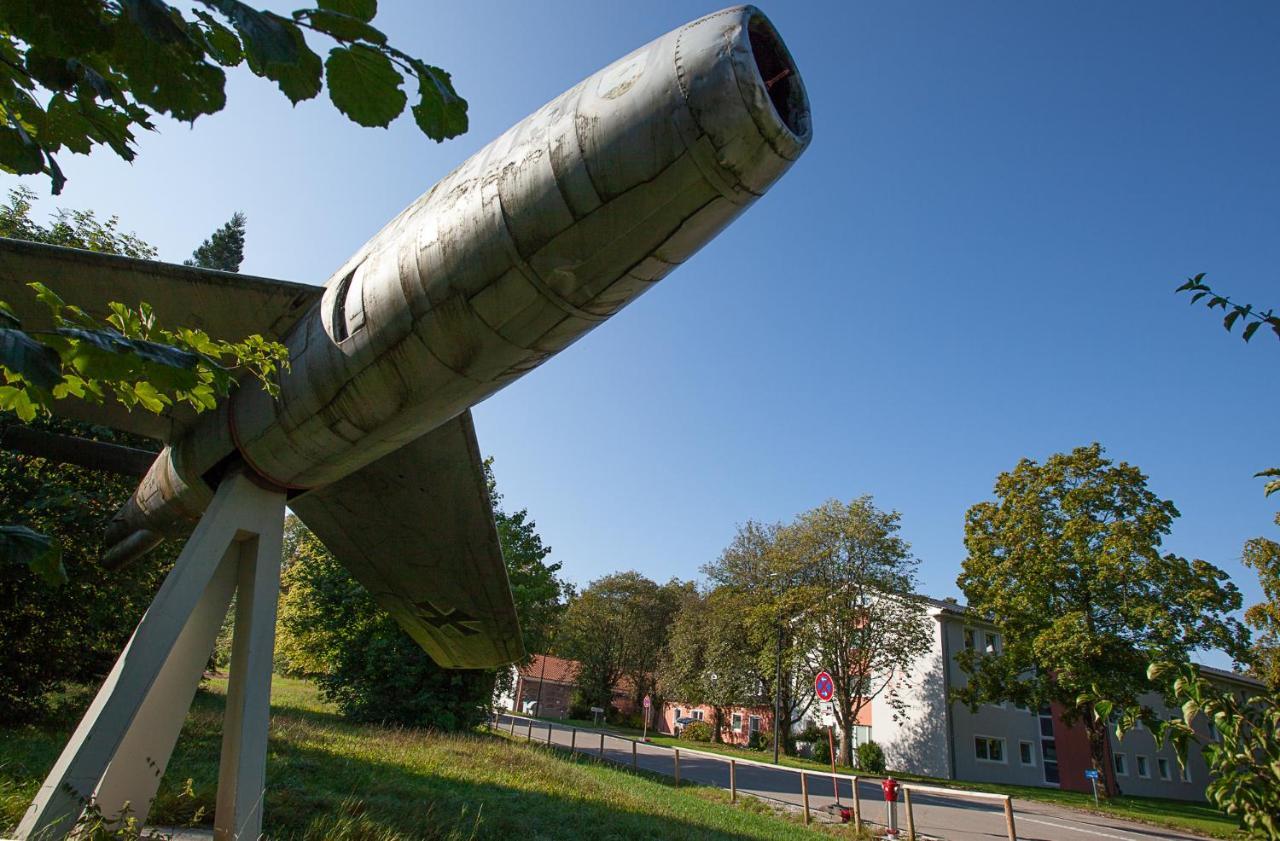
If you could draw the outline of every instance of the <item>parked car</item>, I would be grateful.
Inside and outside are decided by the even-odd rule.
[[[675,719],[673,729],[673,735],[678,738],[683,728],[689,724],[701,720],[690,716],[683,716]]]

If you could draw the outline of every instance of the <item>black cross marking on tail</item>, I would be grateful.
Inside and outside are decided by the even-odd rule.
[[[418,618],[438,629],[451,628],[463,636],[475,635],[481,633],[477,627],[470,627],[479,621],[461,611],[451,608],[443,612],[429,601],[425,600],[413,603]]]

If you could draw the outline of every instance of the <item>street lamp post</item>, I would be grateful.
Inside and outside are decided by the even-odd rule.
[[[775,677],[775,691],[773,725],[773,743],[774,763],[779,764],[780,738],[780,700],[781,678],[782,630],[781,614],[779,614],[776,648]]]

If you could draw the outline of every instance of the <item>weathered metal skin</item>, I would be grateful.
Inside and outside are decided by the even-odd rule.
[[[148,542],[136,533],[184,534],[209,500],[219,464],[237,453],[264,481],[300,491],[329,484],[423,435],[504,387],[599,325],[691,256],[769,188],[803,152],[811,138],[808,101],[790,55],[766,17],[746,5],[718,12],[681,27],[619,60],[541,108],[474,155],[394,219],[331,277],[317,309],[301,319],[287,339],[292,365],[277,400],[251,385],[168,448],[113,526],[114,560],[123,560]]]

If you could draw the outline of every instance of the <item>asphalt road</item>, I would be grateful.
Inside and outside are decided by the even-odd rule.
[[[1201,838],[1194,835],[1096,815],[1041,803],[1014,799],[1017,838],[1026,841],[1170,841]],[[597,730],[578,729],[538,720],[503,715],[498,717],[499,728],[522,738],[531,735],[532,740],[602,757],[615,763],[673,776],[675,772],[674,749],[636,741]],[[950,841],[1008,841],[1003,803],[991,800],[969,800],[956,796],[920,792],[912,794],[915,828],[921,834]],[[738,792],[798,807],[802,804],[801,774],[794,770],[739,761],[735,763]],[[730,785],[730,761],[726,758],[697,755],[680,748],[679,779],[728,789]],[[863,821],[885,826],[886,806],[878,780],[858,783]],[[820,810],[836,801],[831,776],[813,772],[807,774],[810,807],[817,819],[828,819]],[[848,806],[852,800],[851,781],[838,780],[840,802]],[[906,818],[900,794],[897,820],[905,838]]]

